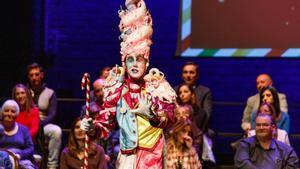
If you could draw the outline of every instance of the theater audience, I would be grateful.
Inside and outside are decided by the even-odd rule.
[[[199,157],[202,157],[203,137],[203,133],[197,126],[195,122],[192,118],[193,110],[191,106],[189,105],[180,105],[175,109],[174,114],[175,112],[175,122],[184,120],[182,121],[190,120],[192,123],[192,136],[191,134],[193,141],[193,146],[197,152],[199,159],[202,159]]]
[[[193,109],[192,113],[193,111],[192,117],[195,122],[198,125],[196,126],[204,132],[207,126],[203,126],[205,125],[205,121],[207,117],[205,111],[200,107],[199,106],[195,91],[192,86],[191,86],[187,84],[182,84],[178,86],[176,93],[178,97],[177,98],[177,103],[180,105],[190,105]]]
[[[28,88],[30,89],[34,102],[37,106],[39,108],[40,122],[43,128],[45,137],[48,141],[48,156],[47,167],[50,169],[56,169],[58,166],[59,155],[61,144],[61,139],[62,133],[61,129],[58,125],[54,124],[55,117],[57,112],[57,105],[56,94],[53,89],[47,87],[43,80],[45,75],[42,66],[37,63],[33,63],[29,65],[28,64],[27,68]]]
[[[175,123],[171,131],[170,132],[170,136],[167,142],[167,157],[166,168],[169,169],[198,169],[202,168],[201,164],[196,151],[192,145],[193,145],[193,140],[191,136],[192,127],[192,123],[188,120],[180,120]]]
[[[22,124],[28,128],[33,141],[35,142],[36,136],[38,132],[40,123],[39,112],[38,108],[35,105],[32,99],[30,92],[27,87],[22,84],[16,84],[12,90],[12,97],[18,104],[20,108],[20,112],[19,115],[16,120],[18,123]]]
[[[244,131],[251,129],[251,117],[252,113],[257,112],[258,108],[260,104],[260,96],[258,92],[257,94],[254,95],[248,98],[246,107],[245,108],[243,114],[242,122],[241,126]],[[273,85],[273,81],[269,74],[259,74],[256,80],[256,87],[258,91],[259,92],[261,92],[262,89]],[[279,102],[280,106],[280,110],[284,112],[288,113],[288,107],[286,98],[285,94],[281,93],[278,93]]]
[[[274,107],[270,104],[266,102],[263,102],[259,109],[257,113],[257,115],[262,114],[266,114],[271,116],[273,121],[275,121],[276,118],[275,111]],[[275,129],[273,134],[273,138],[278,140],[279,141],[283,142],[289,145],[290,145],[289,139],[288,135],[286,131],[278,128],[276,122],[274,125],[276,129]],[[255,131],[256,130],[250,130],[247,135],[248,135],[248,137],[254,136],[256,134]],[[253,128],[255,128],[255,123],[252,125],[254,125]]]
[[[199,85],[197,82],[200,72],[199,67],[196,63],[192,62],[187,62],[183,65],[182,70],[182,77],[183,83],[184,83],[192,87],[195,91],[196,98],[197,102],[197,104],[200,109],[197,113],[205,114],[205,119],[204,123],[200,121],[197,123],[201,123],[205,129],[202,131],[207,132],[208,127],[211,115],[212,115],[212,94],[210,89],[202,85]],[[175,86],[173,90],[177,91],[179,86]],[[201,129],[203,129],[202,126]]]
[[[207,131],[212,131],[210,130],[206,130],[207,128],[206,124],[207,118],[205,111],[199,107],[199,104],[197,104],[198,100],[196,99],[196,95],[195,91],[192,86],[191,86],[187,84],[181,84],[177,89],[177,101],[179,105],[190,105],[193,109],[194,112],[192,116],[193,121],[200,130],[204,133],[202,143],[203,146],[201,147],[202,153],[198,153],[202,155],[200,156],[203,162],[203,168],[215,168],[215,157],[214,157],[212,149],[213,145],[211,137],[210,138],[211,134],[208,134]]]
[[[265,102],[270,104],[274,107],[275,113],[275,120],[278,128],[281,129],[285,130],[288,134],[289,132],[290,124],[290,120],[289,116],[286,112],[282,112],[280,108],[280,103],[277,91],[274,87],[270,86],[269,87],[263,88],[260,93],[260,103],[261,103]],[[252,112],[252,118],[250,119],[255,119],[256,113],[255,111],[253,114]],[[252,120],[252,125],[255,126],[254,124],[255,122],[256,121]]]
[[[64,149],[61,154],[60,167],[60,169],[80,169],[83,167],[84,163],[84,146],[85,136],[86,132],[80,129],[80,126],[81,122],[80,118],[76,118],[71,127],[71,132],[70,132],[68,141],[67,145]],[[103,148],[99,145],[98,145],[94,142],[96,141],[90,140],[89,144],[88,157],[88,162],[89,168],[94,169],[106,169],[107,167],[107,163],[105,158],[105,154]]]
[[[1,124],[0,124],[4,129],[0,135],[0,148],[4,148],[9,150],[11,151],[18,157],[21,168],[32,169],[36,168],[35,167],[33,157],[34,148],[33,144],[28,128],[23,125],[16,122],[16,118],[18,117],[20,110],[18,104],[13,100],[6,100],[3,104],[2,106],[0,115],[1,119]]]

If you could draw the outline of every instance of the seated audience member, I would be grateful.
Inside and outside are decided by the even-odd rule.
[[[103,88],[103,85],[105,80],[108,76],[111,69],[111,68],[107,66],[103,68],[102,68],[100,72],[99,71],[99,76],[97,80],[96,79],[94,83],[96,82],[97,81],[101,83],[101,88]],[[94,84],[93,85],[93,89],[91,92],[90,90],[90,100],[93,101],[97,102],[97,99],[96,92],[99,92],[99,90],[95,92],[94,90],[96,90],[98,90],[96,89],[100,87],[95,88],[95,84]],[[98,85],[99,87],[99,84]]]
[[[212,149],[213,145],[211,137],[213,132],[212,130],[207,130],[207,122],[206,124],[207,119],[206,112],[201,109],[197,103],[196,94],[194,89],[190,86],[186,84],[181,84],[177,89],[177,101],[179,105],[189,105],[193,108],[193,112],[194,112],[192,116],[193,121],[199,129],[203,132],[204,132],[202,143],[202,155],[200,156],[203,162],[203,168],[215,168],[215,158]]]
[[[235,168],[240,169],[268,169],[291,168],[295,169],[299,167],[299,160],[293,148],[286,144],[273,138],[273,133],[276,129],[274,121],[272,121],[272,116],[265,114],[259,114],[256,118],[256,128],[255,126],[256,135],[242,140],[239,147],[238,147],[235,155],[234,162]]]
[[[258,92],[257,94],[254,95],[248,98],[246,107],[245,108],[243,114],[242,122],[241,126],[244,131],[251,129],[251,115],[253,112],[257,112],[258,108],[260,104],[260,96]],[[256,87],[258,91],[259,92],[261,92],[262,89],[273,85],[273,82],[271,77],[267,74],[259,74],[256,80]],[[279,102],[280,106],[280,110],[283,112],[288,113],[288,107],[286,98],[285,94],[281,93],[278,93]]]
[[[184,83],[190,86],[194,89],[197,102],[195,103],[197,104],[199,109],[198,111],[193,110],[195,114],[199,113],[200,115],[205,117],[204,121],[197,121],[197,123],[201,124],[204,126],[199,128],[206,132],[208,132],[207,131],[212,113],[212,95],[211,91],[208,87],[201,85],[198,84],[197,81],[199,77],[200,72],[199,67],[196,63],[192,62],[187,62],[183,65],[182,70],[182,77],[183,83]],[[175,86],[174,89],[176,91],[178,90],[179,86]],[[199,118],[199,120],[204,120],[201,118]]]
[[[42,66],[37,63],[33,63],[29,65],[28,64],[27,68],[28,88],[30,89],[34,102],[39,109],[40,122],[43,129],[44,135],[46,140],[48,140],[48,152],[47,167],[50,169],[56,169],[58,166],[59,156],[61,144],[62,130],[58,125],[54,124],[57,108],[57,103],[56,94],[53,89],[47,87],[43,80],[45,75]]]
[[[280,102],[278,97],[277,90],[273,87],[270,86],[261,90],[260,95],[260,103],[267,102],[265,103],[271,104],[274,108],[275,116],[275,120],[278,128],[281,129],[285,130],[288,134],[289,133],[290,123],[290,119],[288,114],[284,112],[281,111],[279,102]],[[252,116],[252,125],[255,126],[255,122],[256,112],[253,112],[251,118]]]
[[[104,80],[100,79],[96,79],[98,80],[95,80],[93,84],[93,89],[95,89],[91,92],[93,92],[94,101],[93,99],[90,104],[95,106],[98,107],[99,111],[101,110],[101,107],[103,103],[103,94],[104,96],[103,90]],[[82,106],[81,113],[81,117],[84,117],[86,113],[86,106],[84,106],[86,105]],[[99,113],[98,111],[97,113]]]
[[[198,169],[202,168],[198,155],[196,151],[192,145],[193,145],[193,140],[191,136],[192,124],[189,120],[180,120],[175,123],[171,131],[170,132],[170,136],[167,142],[167,149],[166,168],[169,169],[178,169],[176,168],[184,169],[182,168],[189,169]]]
[[[84,165],[84,150],[85,136],[86,132],[80,129],[80,126],[81,122],[80,118],[76,118],[71,127],[71,131],[69,137],[67,145],[64,149],[61,154],[60,167],[60,169],[81,169]],[[107,164],[104,151],[102,147],[101,146],[96,144],[94,140],[90,140],[89,145],[88,158],[88,162],[89,168],[94,169],[105,169],[107,168]]]
[[[178,105],[190,105],[193,109],[193,114],[191,115],[196,124],[197,124],[198,128],[202,130],[202,131],[206,131],[207,126],[203,126],[205,125],[205,120],[207,117],[205,113],[197,103],[196,95],[195,91],[192,86],[190,86],[186,84],[182,84],[178,86],[176,93],[178,97],[177,96],[177,101]]]
[[[203,132],[199,129],[195,123],[192,118],[193,110],[191,106],[189,105],[180,105],[175,109],[174,114],[175,112],[175,122],[183,120],[190,120],[192,123],[192,132],[193,146],[197,152],[199,157],[202,157],[203,136]]]
[[[20,108],[20,112],[19,115],[16,120],[18,123],[22,124],[28,128],[33,141],[35,142],[36,136],[38,132],[40,123],[39,112],[38,108],[35,105],[32,99],[30,92],[28,88],[22,84],[19,84],[15,85],[12,91],[12,97],[18,104]]]
[[[0,148],[8,149],[12,152],[17,156],[19,160],[19,164],[21,168],[32,169],[36,168],[35,167],[33,157],[34,148],[32,140],[28,129],[24,126],[23,125],[16,122],[16,118],[18,117],[19,113],[19,107],[17,103],[13,100],[8,100],[3,103],[0,116],[2,120],[0,125],[2,125],[4,129],[3,133],[0,133]]]
[[[188,120],[188,119],[192,121],[193,110],[192,106],[191,106],[187,104],[183,105],[178,105],[174,111],[175,115],[175,122],[177,121],[184,120]]]
[[[272,116],[272,119],[275,123],[276,121],[275,120],[276,118],[275,111],[274,107],[270,104],[266,102],[263,102],[259,109],[257,113],[257,115],[262,114],[266,114]],[[276,122],[275,124],[276,129],[275,132],[273,134],[273,138],[278,140],[279,141],[283,142],[289,145],[290,145],[289,139],[288,135],[286,131],[278,128]],[[254,136],[256,134],[255,131],[256,130],[250,130],[247,135],[248,135],[248,137]],[[252,124],[255,125],[255,124],[256,123]],[[255,128],[255,126],[252,127]]]

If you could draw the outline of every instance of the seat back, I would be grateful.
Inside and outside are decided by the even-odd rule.
[[[12,168],[15,169],[19,169],[19,160],[17,156],[11,151],[7,149],[1,148],[0,150],[6,152],[9,156],[10,161],[12,164]]]

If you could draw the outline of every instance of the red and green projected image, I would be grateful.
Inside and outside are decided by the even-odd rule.
[[[300,1],[298,0],[211,0],[181,0],[181,9],[180,24],[177,50],[176,55],[182,57],[300,57]]]

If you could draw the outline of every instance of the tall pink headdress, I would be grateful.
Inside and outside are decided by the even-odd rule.
[[[125,66],[125,61],[127,56],[135,56],[142,55],[147,61],[147,67],[149,63],[150,47],[152,43],[151,37],[153,32],[152,25],[152,19],[150,14],[146,7],[144,0],[126,0],[125,4],[127,9],[124,10],[122,9],[119,10],[119,16],[121,19],[119,26],[120,32],[121,30],[120,40],[122,40],[121,45],[121,51],[120,51],[122,59],[122,65]]]

